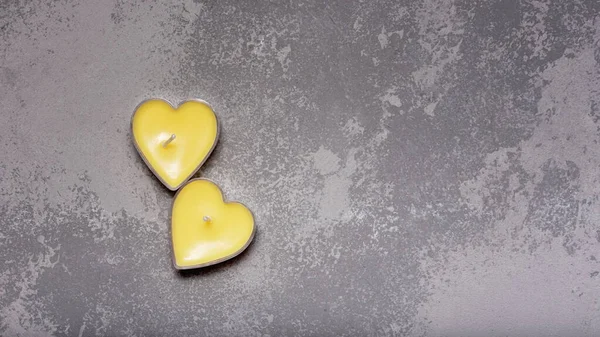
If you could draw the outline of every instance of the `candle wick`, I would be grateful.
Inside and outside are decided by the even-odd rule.
[[[208,216],[203,216],[203,221],[207,222],[211,222],[212,219]]]
[[[164,142],[163,143],[163,147],[166,148],[168,144],[172,143],[171,142],[175,140],[176,136],[177,135],[173,134]]]

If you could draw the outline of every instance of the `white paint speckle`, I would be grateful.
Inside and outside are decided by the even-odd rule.
[[[434,102],[429,104],[424,108],[425,115],[426,114],[430,116],[433,117],[435,116],[435,109],[437,106],[438,102]]]
[[[317,169],[321,175],[327,175],[336,172],[339,168],[339,164],[340,158],[336,154],[322,146],[312,155],[312,157],[315,169]]]
[[[401,107],[402,103],[400,99],[396,93],[395,95],[395,88],[391,88],[387,90],[385,94],[380,97],[380,100],[385,103],[387,103],[395,107]]]
[[[358,164],[355,159],[356,149],[351,149],[348,153],[344,167],[336,174],[328,177],[324,180],[323,194],[321,198],[319,213],[320,218],[328,220],[338,219],[344,221],[348,221],[352,216],[350,208],[350,197],[349,190],[352,185],[352,177],[358,168]]]
[[[378,34],[378,40],[380,44],[381,49],[382,49],[386,48],[389,42],[388,39],[388,35],[387,35],[385,27],[382,27],[382,30],[380,34]]]
[[[291,52],[291,48],[289,44],[281,49],[277,52],[277,58],[284,72],[287,72],[290,61],[288,57],[289,53]]]
[[[382,27],[381,33],[377,36],[381,49],[385,49],[389,44],[389,40],[392,35],[397,34],[401,40],[404,36],[404,32],[403,30],[388,32],[386,31],[385,27]]]

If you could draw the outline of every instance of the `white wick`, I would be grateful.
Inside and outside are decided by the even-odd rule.
[[[203,221],[207,222],[211,222],[211,218],[210,217],[205,215],[204,217],[203,215]]]
[[[163,147],[166,148],[168,144],[169,144],[173,141],[175,140],[176,136],[175,134],[172,134],[167,140],[163,142]]]

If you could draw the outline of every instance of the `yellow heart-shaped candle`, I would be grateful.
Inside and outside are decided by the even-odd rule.
[[[171,230],[173,249],[174,264],[176,269],[189,269],[208,266],[219,263],[232,258],[244,251],[253,239],[255,231],[254,219],[252,214],[247,207],[240,203],[234,202],[225,202],[218,186],[209,180],[203,179],[194,179],[181,188],[176,195],[172,208]]]
[[[215,146],[218,138],[219,130],[217,118],[211,107],[203,101],[195,100],[185,102],[175,109],[164,100],[153,99],[144,102],[138,106],[132,117],[132,130],[135,146],[142,158],[159,180],[168,188],[173,191],[178,189],[189,179],[193,176],[211,153]]]

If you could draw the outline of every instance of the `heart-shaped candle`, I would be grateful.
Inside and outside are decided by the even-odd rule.
[[[217,142],[219,131],[218,121],[211,107],[205,101],[195,100],[185,102],[175,109],[166,101],[155,99],[144,101],[137,107],[132,118],[132,130],[135,146],[144,161],[160,181],[168,188],[173,191],[178,189],[189,179],[194,175],[213,150]]]
[[[254,219],[252,214],[247,207],[240,203],[234,202],[225,202],[218,186],[209,180],[203,179],[194,179],[181,188],[176,194],[172,209],[171,229],[174,263],[176,269],[189,269],[203,267],[216,264],[232,258],[244,251],[253,239],[255,231]]]

